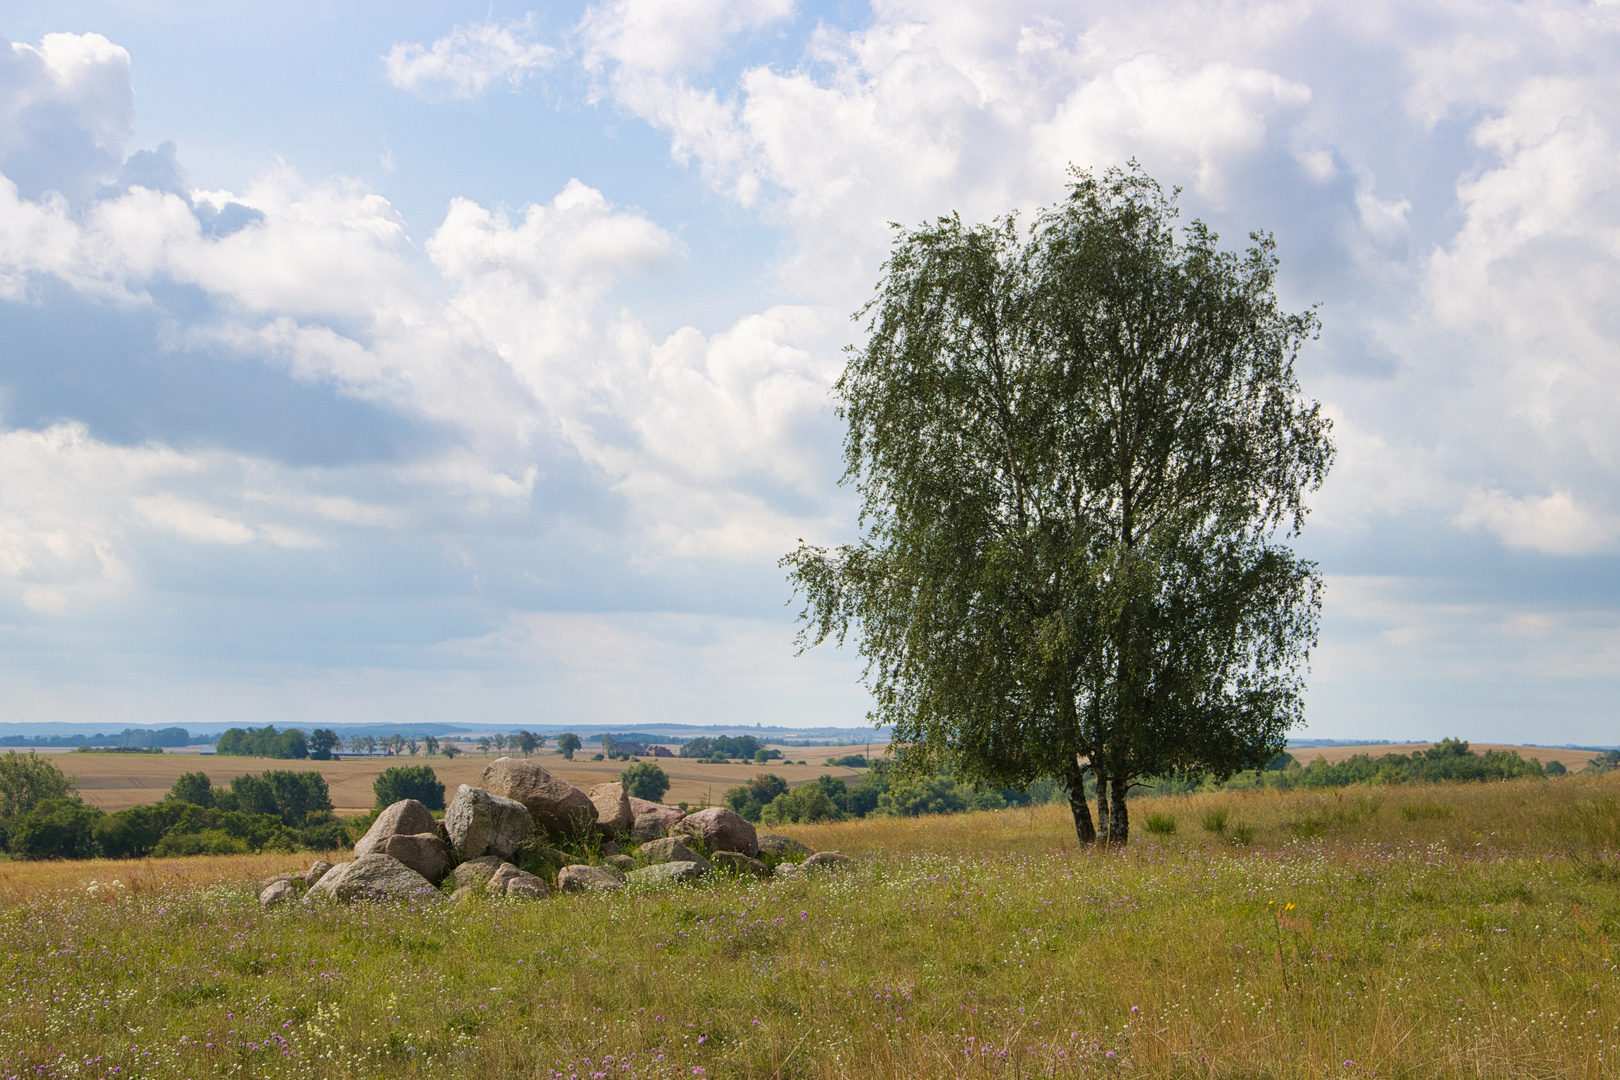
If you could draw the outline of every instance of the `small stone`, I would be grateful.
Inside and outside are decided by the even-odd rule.
[[[853,863],[853,859],[836,851],[814,853],[802,863],[804,869],[834,870],[843,868]]]
[[[510,863],[504,863],[491,875],[484,889],[488,895],[539,898],[549,897],[550,890],[543,880],[518,868]]]
[[[493,874],[505,863],[498,856],[481,856],[462,863],[454,869],[454,879],[458,886],[462,888],[485,885]]]
[[[267,889],[277,883],[282,882],[291,882],[301,877],[299,875],[288,873],[283,873],[264,879],[261,883],[262,889]]]
[[[261,905],[268,908],[283,903],[290,902],[298,896],[298,889],[288,880],[275,880],[262,890],[259,899]]]
[[[773,856],[779,861],[785,860],[799,862],[813,854],[813,849],[802,843],[785,836],[769,833],[758,833],[757,837],[758,849],[760,856]]]
[[[651,865],[675,862],[690,862],[703,865],[707,870],[710,861],[690,850],[679,838],[669,837],[645,843],[636,854],[641,863]]]
[[[451,902],[461,902],[471,899],[478,891],[476,887],[470,886],[463,886],[455,890],[450,896]]]
[[[615,890],[623,888],[625,883],[624,876],[616,870],[608,867],[579,865],[571,865],[560,869],[557,878],[557,887],[559,892],[591,892]]]
[[[627,873],[636,867],[636,862],[631,856],[620,854],[608,856],[605,860],[605,864],[613,867],[623,873]]]
[[[332,869],[333,864],[323,860],[316,860],[304,874],[303,879],[306,887],[315,885],[326,873]]]
[[[715,854],[710,862],[717,871],[761,877],[771,877],[771,871],[764,863],[735,852],[723,851]]]
[[[654,887],[677,882],[695,881],[708,873],[708,864],[691,861],[679,861],[662,863],[645,867],[628,875],[627,880],[629,884],[647,887]]]

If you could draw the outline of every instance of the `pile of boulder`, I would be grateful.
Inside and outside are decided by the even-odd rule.
[[[354,859],[335,866],[320,860],[304,874],[283,874],[265,881],[260,900],[266,907],[298,898],[339,900],[415,899],[435,902],[481,896],[542,899],[554,892],[597,892],[694,880],[716,871],[767,877],[774,873],[760,855],[774,859],[776,875],[787,876],[819,868],[830,869],[852,861],[838,852],[817,853],[788,837],[758,833],[753,825],[728,808],[714,806],[694,813],[628,796],[621,783],[603,783],[584,792],[530,760],[504,757],[485,767],[478,786],[461,785],[440,822],[419,800],[401,800],[383,810],[354,848]],[[573,840],[593,832],[602,841],[603,865],[587,865],[546,843]],[[560,868],[553,883],[513,865],[520,849],[527,846]],[[620,849],[620,840],[635,847],[633,856]],[[451,880],[456,887],[448,896],[441,886]]]

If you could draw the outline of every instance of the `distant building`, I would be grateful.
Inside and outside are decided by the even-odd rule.
[[[647,756],[650,752],[639,743],[624,741],[616,741],[615,745],[618,752],[624,754],[634,757]]]
[[[674,757],[675,755],[668,747],[660,745],[655,745],[650,748],[650,756],[659,757]]]

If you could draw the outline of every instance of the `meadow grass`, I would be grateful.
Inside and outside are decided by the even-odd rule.
[[[230,882],[308,860],[286,856],[161,862],[0,865],[0,952],[8,1003],[0,1022],[0,1077],[839,1077],[993,1077],[1126,1075],[1181,1077],[1620,1077],[1620,968],[1609,941],[1620,927],[1620,781],[1576,776],[1565,780],[1287,794],[1220,794],[1133,802],[1133,819],[1174,815],[1181,827],[1111,852],[1076,848],[1066,808],[1044,807],[914,820],[879,819],[783,829],[814,847],[857,856],[852,870],[795,879],[713,879],[693,887],[525,902],[259,909],[254,884]],[[1226,810],[1221,830],[1201,825]]]

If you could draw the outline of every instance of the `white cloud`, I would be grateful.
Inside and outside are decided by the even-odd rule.
[[[1620,519],[1604,516],[1583,505],[1569,491],[1557,491],[1542,497],[1514,497],[1500,491],[1477,491],[1453,520],[1464,528],[1482,528],[1497,536],[1508,546],[1558,555],[1580,555],[1613,550],[1620,535]]]
[[[456,28],[427,47],[412,43],[395,43],[384,61],[388,78],[395,87],[424,96],[443,95],[467,100],[481,95],[491,83],[504,79],[515,88],[537,71],[553,65],[559,53],[554,47],[528,40],[533,32],[533,14],[521,21],[501,24],[491,22]]]
[[[705,68],[734,37],[791,17],[795,6],[793,0],[616,0],[590,8],[580,21],[579,32],[586,45],[585,65],[596,71],[610,63],[637,73],[662,74]]]
[[[38,46],[0,41],[0,170],[32,197],[53,190],[78,203],[116,173],[133,129],[134,116],[129,53],[100,34],[51,33],[44,36]]]

